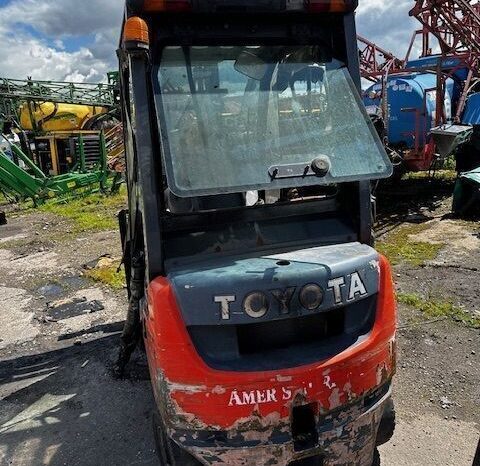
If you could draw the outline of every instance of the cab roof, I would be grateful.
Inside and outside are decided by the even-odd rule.
[[[127,0],[127,10],[134,14],[172,12],[183,12],[200,13],[204,12],[213,13],[233,13],[237,12],[242,13],[288,13],[292,12],[319,13],[347,13],[355,10],[358,4],[358,0]]]

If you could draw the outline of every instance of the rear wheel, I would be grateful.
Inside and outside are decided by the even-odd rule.
[[[377,435],[376,441],[376,445],[379,446],[384,444],[388,442],[392,437],[394,433],[395,427],[395,410],[393,401],[390,397],[386,402],[383,415],[380,424]]]
[[[155,411],[153,417],[153,424],[154,436],[158,458],[161,466],[202,466],[202,464],[186,451],[179,447],[176,443],[169,439],[166,434],[162,419],[161,418],[157,411]]]
[[[381,466],[381,460],[380,455],[378,449],[375,449],[374,457],[373,459],[372,466]]]

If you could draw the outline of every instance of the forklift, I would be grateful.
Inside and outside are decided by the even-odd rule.
[[[388,441],[394,432],[394,412],[391,385],[396,363],[396,308],[391,271],[387,260],[374,249],[372,181],[389,177],[393,168],[360,98],[360,76],[355,21],[356,0],[127,0],[119,50],[121,100],[126,152],[128,207],[118,216],[130,300],[115,373],[121,376],[138,342],[144,342],[155,400],[154,431],[161,466],[369,466],[379,464],[378,446]]]

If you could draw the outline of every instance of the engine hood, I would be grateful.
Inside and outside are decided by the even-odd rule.
[[[358,243],[347,243],[338,245],[317,247],[277,254],[267,254],[260,257],[231,256],[215,258],[200,262],[172,266],[167,276],[172,285],[186,326],[209,325],[235,325],[305,316],[328,311],[338,306],[342,306],[365,299],[377,293],[379,286],[379,255],[372,247]]]

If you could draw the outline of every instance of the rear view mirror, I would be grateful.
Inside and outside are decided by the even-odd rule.
[[[244,75],[250,78],[258,81],[264,78],[267,71],[268,65],[259,57],[251,51],[247,50],[243,50],[240,54],[237,59],[234,66],[235,70]]]

